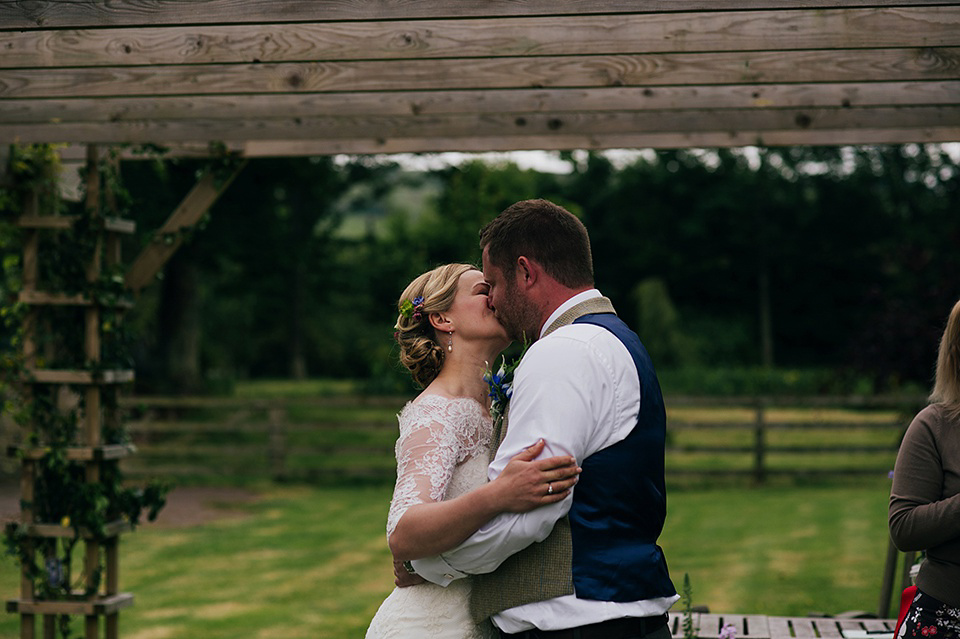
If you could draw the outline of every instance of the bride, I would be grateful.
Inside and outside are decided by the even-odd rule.
[[[399,300],[396,338],[400,346],[400,359],[424,391],[405,406],[398,416],[400,435],[396,445],[397,479],[387,521],[387,537],[396,565],[454,548],[493,517],[504,512],[525,512],[566,498],[579,470],[573,457],[557,457],[534,461],[545,445],[541,440],[513,459],[500,476],[487,483],[487,467],[493,448],[488,386],[482,374],[509,343],[505,330],[487,305],[488,287],[480,270],[465,264],[446,264],[423,274],[410,283]],[[447,639],[484,639],[497,636],[489,620],[477,626],[469,618],[470,579],[460,579],[445,588],[426,582],[395,589],[382,604],[368,628],[366,639],[441,637]]]

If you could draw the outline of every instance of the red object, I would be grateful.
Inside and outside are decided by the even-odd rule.
[[[894,633],[894,639],[898,638],[900,626],[903,622],[907,612],[917,592],[917,586],[909,586],[901,593],[900,605],[898,618]]]

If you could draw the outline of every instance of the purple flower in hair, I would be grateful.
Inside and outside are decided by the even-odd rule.
[[[421,321],[424,301],[423,296],[416,296],[412,302],[409,300],[404,300],[399,307],[399,311],[401,315],[407,318],[411,318],[416,322]]]

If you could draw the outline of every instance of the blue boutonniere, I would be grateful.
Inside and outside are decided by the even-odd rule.
[[[484,373],[483,378],[489,386],[489,396],[492,400],[490,411],[495,427],[499,427],[513,392],[513,380],[514,372],[531,343],[525,341],[523,349],[519,355],[508,363],[505,356],[502,357],[501,365],[495,374],[489,369]]]

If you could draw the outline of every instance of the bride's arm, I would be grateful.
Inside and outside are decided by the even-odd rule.
[[[406,561],[438,554],[457,546],[496,515],[505,512],[524,512],[565,499],[576,480],[579,470],[573,458],[568,456],[556,457],[534,461],[544,448],[542,439],[513,458],[504,471],[498,478],[454,499],[421,503],[408,508],[397,523],[389,539],[389,545],[395,561]],[[552,492],[548,492],[548,484],[552,486]]]

